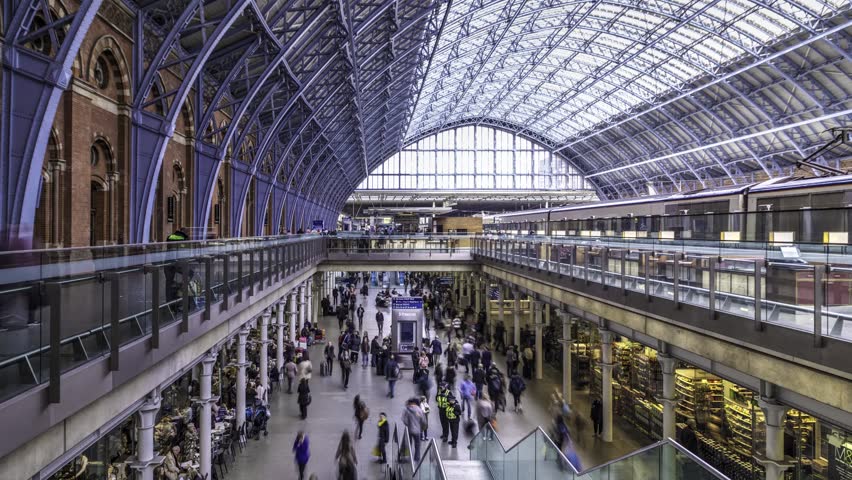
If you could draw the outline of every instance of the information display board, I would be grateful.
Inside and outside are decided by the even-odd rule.
[[[421,344],[424,321],[423,304],[423,299],[420,297],[393,297],[391,301],[391,321],[392,351],[395,353],[410,353]]]

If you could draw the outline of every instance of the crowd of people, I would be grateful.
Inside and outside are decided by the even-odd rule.
[[[416,394],[407,397],[400,405],[401,426],[407,427],[414,463],[420,460],[423,442],[429,439],[429,417],[435,408],[440,424],[440,442],[448,444],[450,448],[457,448],[461,430],[471,435],[489,425],[495,432],[498,427],[498,414],[507,412],[507,392],[512,396],[512,409],[517,414],[523,414],[523,400],[535,355],[514,345],[505,346],[501,336],[489,338],[484,314],[476,316],[472,308],[461,309],[456,305],[460,292],[436,275],[414,274],[406,276],[403,293],[422,297],[427,321],[439,334],[425,336],[422,344],[409,353],[412,367],[411,378]],[[322,351],[320,374],[333,377],[339,371],[340,386],[345,391],[349,390],[352,371],[358,365],[387,382],[387,398],[395,399],[398,384],[403,378],[402,357],[393,354],[391,337],[384,334],[384,313],[379,309],[375,315],[377,334],[370,335],[364,327],[365,305],[369,295],[369,274],[351,274],[321,302],[323,315],[337,317],[339,330],[336,340],[329,338]],[[358,477],[359,464],[353,442],[371,433],[366,427],[371,411],[361,395],[354,395],[353,404],[354,432],[343,431],[336,453],[338,479],[354,479]],[[289,393],[296,384],[300,418],[308,419],[311,400],[312,367],[306,350],[300,352],[299,362],[288,357],[282,372]],[[582,421],[555,395],[553,417],[553,438],[575,466],[579,466],[571,431],[582,429]],[[390,441],[390,427],[387,412],[380,412],[375,425],[375,446],[371,452],[379,464],[388,462],[387,445]],[[292,447],[302,480],[310,458],[310,445],[307,432],[300,431]],[[505,373],[495,363],[492,349],[505,349],[508,369]],[[381,295],[389,298],[400,292],[384,290]],[[428,324],[425,332],[433,332]]]

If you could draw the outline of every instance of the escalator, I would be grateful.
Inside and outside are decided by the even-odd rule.
[[[469,447],[471,460],[442,460],[434,439],[423,445],[423,454],[420,462],[415,465],[410,459],[407,432],[403,433],[399,447],[394,454],[398,462],[388,478],[407,480],[547,480],[551,479],[582,480],[727,480],[727,478],[702,460],[671,439],[661,441],[609,462],[580,472],[563,454],[542,428],[538,427],[514,445],[506,448],[489,424],[472,439]]]

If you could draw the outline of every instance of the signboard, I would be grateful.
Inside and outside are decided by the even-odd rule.
[[[423,301],[422,297],[393,297],[391,305],[393,309],[419,310],[423,308]]]
[[[323,230],[324,228],[324,221],[322,220],[313,220],[312,227],[313,230]]]

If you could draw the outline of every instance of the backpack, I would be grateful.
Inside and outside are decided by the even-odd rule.
[[[392,370],[390,379],[398,379],[400,375],[400,368],[398,364],[395,364]]]
[[[362,402],[359,407],[360,407],[359,410],[358,417],[361,421],[365,421],[369,416],[369,410],[367,406]]]

